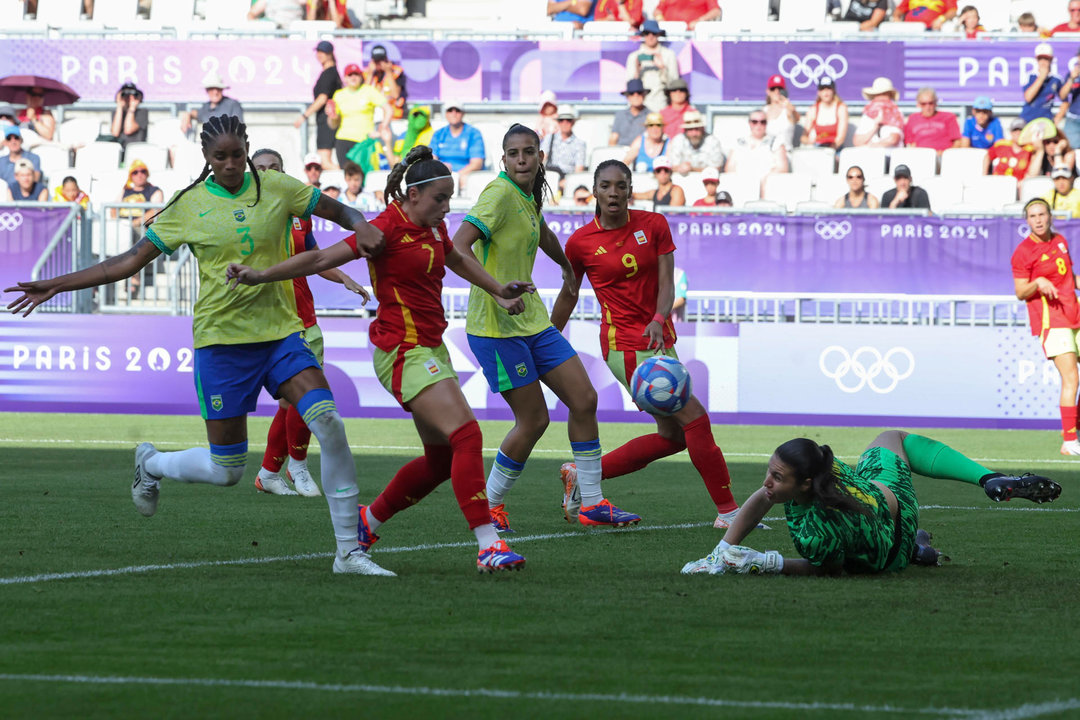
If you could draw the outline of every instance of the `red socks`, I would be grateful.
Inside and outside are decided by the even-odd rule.
[[[645,467],[655,460],[675,454],[686,448],[684,443],[668,440],[656,433],[633,439],[602,456],[602,479],[608,479],[632,473]]]
[[[289,456],[298,461],[306,459],[311,436],[311,432],[295,407],[290,406],[286,412],[285,423]]]
[[[450,475],[451,461],[451,450],[450,446],[434,445],[424,445],[425,456],[413,460],[401,468],[383,491],[371,504],[370,509],[374,516],[381,522],[385,522],[399,512],[418,502],[432,491]]]
[[[449,436],[453,455],[451,474],[453,489],[461,510],[471,530],[491,521],[486,494],[486,485],[482,455],[482,434],[478,423],[474,420],[461,426]]]
[[[692,463],[701,475],[708,491],[719,513],[730,512],[738,507],[730,488],[730,477],[723,454],[715,441],[708,416],[705,414],[683,427],[687,447]]]
[[[1062,428],[1063,440],[1068,441],[1077,439],[1077,406],[1059,406]]]
[[[288,452],[286,418],[286,410],[279,407],[272,421],[267,438],[267,445],[262,463],[262,468],[275,473],[280,471]],[[290,406],[289,410],[295,411]]]

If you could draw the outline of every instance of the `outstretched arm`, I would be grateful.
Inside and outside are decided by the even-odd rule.
[[[161,254],[161,250],[143,236],[130,250],[122,254],[111,257],[91,267],[50,279],[31,282],[20,282],[15,286],[6,288],[4,292],[22,292],[23,294],[7,306],[12,313],[23,312],[24,317],[30,314],[34,308],[59,293],[90,288],[131,277]]]
[[[674,266],[673,253],[666,253],[658,257],[658,291],[655,316],[646,326],[642,334],[649,339],[647,350],[655,347],[658,351],[663,348],[663,331],[664,321],[670,317],[674,301]]]
[[[578,295],[580,289],[581,279],[575,276],[572,287],[566,293],[560,292],[553,306],[550,319],[555,328],[561,333],[569,320],[576,305]]]
[[[381,253],[384,247],[384,240],[382,231],[368,223],[364,217],[359,211],[349,207],[322,193],[312,213],[316,216],[333,221],[343,228],[350,228],[355,232],[357,248],[362,258],[374,257]]]
[[[343,241],[326,248],[300,253],[278,264],[263,270],[255,269],[245,265],[234,263],[229,264],[226,273],[227,279],[231,281],[230,285],[235,288],[239,285],[255,285],[284,280],[320,273],[336,268],[355,258],[352,247]]]
[[[445,257],[445,263],[453,272],[469,282],[492,295],[498,304],[508,311],[511,316],[524,312],[524,302],[519,298],[523,294],[536,292],[532,283],[513,282],[503,285],[490,275],[471,252],[459,252],[455,246]]]

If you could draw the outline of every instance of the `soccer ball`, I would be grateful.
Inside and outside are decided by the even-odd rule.
[[[632,398],[637,406],[642,410],[657,416],[669,416],[684,408],[691,395],[691,378],[685,366],[676,358],[658,355],[650,357],[641,363],[633,373],[630,384]]]

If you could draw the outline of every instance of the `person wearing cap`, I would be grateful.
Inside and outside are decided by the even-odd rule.
[[[281,29],[287,29],[295,22],[305,20],[307,0],[254,0],[250,6],[247,16],[249,20],[256,20],[261,19],[271,22]]]
[[[466,188],[468,174],[483,169],[486,156],[484,141],[481,132],[475,127],[464,122],[464,103],[460,100],[450,100],[444,103],[444,115],[448,124],[435,131],[432,137],[430,146],[436,159],[444,163],[454,172],[458,172],[459,192]]]
[[[659,111],[668,103],[664,88],[679,76],[678,62],[674,52],[669,48],[661,44],[659,39],[667,34],[654,19],[643,21],[639,33],[641,42],[638,48],[629,54],[626,61],[627,81],[637,79],[642,82],[646,91],[644,102],[648,110]]]
[[[1030,130],[1026,127],[1021,137],[1029,136],[1033,148],[1029,176],[1050,176],[1055,167],[1065,165],[1071,169],[1075,167],[1075,152],[1070,146],[1068,140],[1053,124],[1040,120]]]
[[[294,122],[294,127],[299,128],[309,119],[314,118],[316,129],[316,150],[320,157],[324,168],[336,170],[337,166],[333,161],[333,151],[335,140],[335,132],[329,125],[327,115],[323,111],[334,94],[343,87],[342,82],[337,70],[333,43],[323,40],[318,43],[315,49],[316,57],[322,69],[313,87],[313,101]]]
[[[947,149],[962,146],[962,137],[956,115],[952,113],[938,110],[938,98],[933,88],[925,87],[919,90],[916,99],[919,111],[908,118],[904,128],[904,137],[907,147],[925,147],[934,149],[939,155]]]
[[[880,204],[882,208],[893,209],[903,209],[918,208],[931,209],[929,198],[925,190],[912,184],[911,170],[905,165],[901,164],[896,166],[893,172],[895,187],[886,191],[882,196]]]
[[[840,20],[846,22],[858,22],[860,31],[875,31],[886,18],[888,13],[888,0],[851,0],[846,11]]]
[[[164,195],[162,189],[149,182],[149,168],[143,160],[135,159],[129,165],[127,179],[120,193],[116,198],[116,202],[133,204],[164,203]],[[112,210],[114,217],[132,218],[133,242],[137,242],[141,237],[141,227],[145,221],[153,217],[157,210],[127,209]]]
[[[1064,128],[1064,132],[1072,147],[1080,147],[1080,51],[1078,51],[1076,60],[1073,64],[1059,91],[1059,98],[1063,101],[1055,117],[1055,124]],[[1080,0],[1076,1],[1080,4]]]
[[[866,190],[866,180],[864,170],[859,165],[851,165],[846,172],[846,180],[850,189],[833,204],[835,209],[877,209],[881,206],[878,198]]]
[[[789,169],[786,147],[779,139],[767,133],[767,119],[763,110],[754,110],[749,117],[749,134],[738,138],[727,159],[724,169],[726,173],[738,172],[756,176],[763,182],[767,175],[775,173],[788,173]]]
[[[540,148],[544,155],[546,168],[558,171],[560,175],[559,184],[560,193],[565,190],[565,178],[567,174],[584,171],[586,158],[586,142],[572,132],[578,117],[577,109],[569,105],[559,106],[556,118],[559,125],[558,133],[550,134],[541,140]]]
[[[372,49],[369,63],[364,72],[364,82],[379,89],[394,108],[393,113],[393,119],[401,119],[406,116],[407,88],[407,78],[402,67],[390,61],[386,48],[382,45],[375,45]]]
[[[789,101],[785,78],[778,74],[770,76],[767,82],[767,92],[764,108],[768,123],[767,127],[768,133],[780,139],[789,149],[794,147],[794,132],[800,116],[793,103]]]
[[[379,89],[364,83],[362,70],[359,65],[352,63],[344,68],[345,85],[333,94],[325,109],[329,126],[336,131],[334,147],[338,166],[342,168],[349,159],[348,155],[355,145],[371,140],[376,129],[374,116],[376,109],[382,108],[383,113],[378,135],[385,148],[392,148],[392,138],[389,125],[393,112],[393,108]]]
[[[993,105],[991,99],[986,96],[978,96],[973,104],[973,114],[966,119],[961,134],[961,147],[972,147],[982,149],[989,149],[997,142],[1003,139],[1004,133],[1000,120],[993,113]]]
[[[208,100],[196,109],[190,109],[181,116],[181,131],[187,133],[194,121],[200,124],[205,124],[210,117],[230,115],[237,116],[243,123],[243,110],[239,102],[232,98],[225,96],[223,91],[228,88],[220,74],[216,72],[210,72],[203,79],[203,86],[207,94]]]
[[[954,18],[957,14],[957,0],[903,0],[897,4],[893,17],[894,22],[920,22],[925,24],[928,30],[940,31],[944,23]]]
[[[664,120],[665,134],[669,137],[674,137],[682,132],[684,115],[689,112],[697,110],[690,104],[690,95],[688,86],[684,78],[678,77],[667,85],[664,91],[667,100],[667,104],[660,112]]]
[[[889,77],[877,77],[870,87],[862,89],[862,93],[867,100],[857,124],[853,140],[854,146],[885,147],[897,147],[902,145],[904,118],[896,102],[898,93]]]
[[[1032,169],[1031,160],[1034,149],[1029,145],[1021,144],[1020,140],[1022,132],[1026,124],[1021,118],[1015,118],[1010,125],[1010,137],[997,141],[988,151],[983,162],[983,171],[985,175],[999,175],[1015,177],[1018,182],[1030,175],[1038,174]]]
[[[323,172],[323,168],[320,157],[318,153],[307,153],[303,159],[305,178],[304,184],[310,186],[321,188],[321,177]]]
[[[593,21],[615,21],[628,23],[637,30],[644,21],[644,0],[598,0],[594,10]]]
[[[628,146],[644,132],[646,119],[648,111],[645,105],[645,90],[644,85],[640,79],[634,78],[627,82],[626,90],[621,93],[627,100],[627,106],[615,113],[609,142],[611,146]]]
[[[673,175],[671,162],[667,157],[661,156],[654,159],[652,166],[653,174],[657,184],[655,190],[647,190],[633,193],[633,199],[651,201],[653,210],[659,206],[686,206],[685,190],[673,182]]]
[[[1054,188],[1042,196],[1048,203],[1052,211],[1063,211],[1068,212],[1071,218],[1080,218],[1080,188],[1074,188],[1074,174],[1072,168],[1065,165],[1060,165],[1053,168],[1051,175]]]
[[[394,157],[393,164],[404,158],[412,148],[418,145],[430,146],[434,133],[430,120],[432,109],[430,105],[421,105],[412,107],[409,113],[406,133],[401,139],[395,140],[393,152]]]
[[[720,173],[716,168],[708,168],[702,172],[702,181],[706,194],[705,196],[694,201],[692,205],[696,207],[709,207],[719,205],[720,194],[718,190]],[[730,195],[725,190],[722,194],[726,196],[728,207],[732,204],[730,199]]]
[[[662,115],[656,112],[651,112],[646,116],[645,131],[631,143],[624,161],[635,172],[651,172],[654,159],[666,153],[670,140],[664,135],[664,123]]]
[[[1049,43],[1042,42],[1036,45],[1035,52],[1037,63],[1036,71],[1030,75],[1023,87],[1024,104],[1019,115],[1026,122],[1042,117],[1053,119],[1053,108],[1055,101],[1059,100],[1064,81],[1052,74],[1053,48]]]
[[[704,116],[698,111],[692,110],[683,115],[683,132],[672,138],[670,146],[666,154],[673,165],[674,171],[684,175],[693,171],[702,171],[710,168],[715,169],[724,165],[724,154],[719,139],[715,135],[707,133]]]
[[[721,13],[717,0],[661,0],[654,11],[654,18],[659,21],[673,21],[685,22],[689,30],[693,30],[698,23],[718,19]]]
[[[8,154],[0,157],[0,179],[4,184],[8,184],[15,180],[15,164],[21,160],[25,160],[31,163],[35,173],[35,180],[41,180],[41,164],[39,156],[32,152],[23,149],[23,140],[21,131],[18,126],[10,125],[3,128],[4,143],[8,150]]]
[[[539,114],[538,124],[533,128],[542,139],[551,134],[558,132],[558,123],[557,118],[558,106],[556,93],[550,90],[546,90],[541,93],[538,110]]]
[[[1080,0],[1069,0],[1067,7],[1069,20],[1052,28],[1049,32],[1050,36],[1060,33],[1080,32]]]
[[[849,125],[849,112],[846,103],[841,99],[836,91],[835,81],[831,76],[825,75],[818,82],[817,97],[814,104],[807,112],[804,131],[801,140],[801,145],[822,147],[841,148],[846,138]]]
[[[547,15],[557,22],[572,22],[575,29],[582,29],[585,22],[591,21],[596,0],[547,0]]]
[[[6,185],[14,201],[19,202],[45,202],[48,198],[48,191],[45,185],[35,178],[35,168],[27,159],[18,159],[13,166],[13,180]]]
[[[129,82],[122,85],[115,97],[116,105],[111,122],[110,133],[116,141],[124,147],[133,142],[145,142],[147,137],[149,118],[147,108],[140,106],[143,99],[143,92],[133,83]]]
[[[0,103],[0,127],[11,125],[18,125],[17,114],[14,106],[8,103]]]

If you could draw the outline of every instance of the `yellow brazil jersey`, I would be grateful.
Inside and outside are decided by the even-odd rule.
[[[483,237],[473,245],[473,251],[488,273],[501,283],[515,281],[532,282],[532,269],[536,258],[543,218],[537,211],[532,196],[527,195],[503,172],[482,191],[476,204],[464,219],[479,229]],[[526,294],[522,296],[526,309],[522,314],[511,316],[486,292],[474,286],[471,291],[468,306],[466,328],[469,334],[485,337],[519,337],[535,335],[552,326],[547,310],[538,295]]]
[[[1042,197],[1050,204],[1052,210],[1063,210],[1069,212],[1072,218],[1080,218],[1080,188],[1072,188],[1068,194],[1063,195],[1054,190],[1052,190]]]
[[[332,98],[340,115],[340,123],[336,133],[336,138],[348,141],[360,142],[368,138],[374,129],[374,110],[382,107],[388,102],[381,92],[373,86],[364,84],[355,90],[344,88],[336,91]]]
[[[263,270],[290,257],[292,216],[309,217],[320,196],[319,190],[281,173],[267,171],[261,175],[261,197],[255,206],[256,186],[251,174],[247,173],[239,191],[235,196],[209,178],[189,190],[173,205],[160,214],[146,233],[147,238],[169,256],[185,243],[198,260],[200,279],[199,295],[194,310],[194,348],[278,340],[302,329],[296,306],[292,280],[230,289],[225,281],[228,263],[241,263]]]

